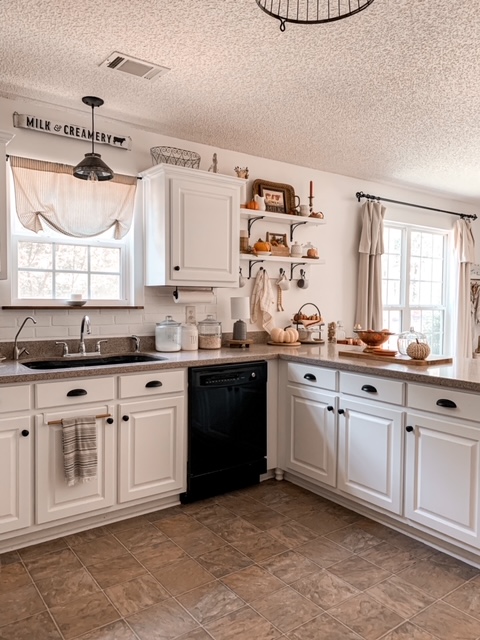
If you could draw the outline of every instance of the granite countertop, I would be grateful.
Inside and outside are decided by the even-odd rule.
[[[340,370],[379,376],[411,382],[454,388],[466,391],[480,392],[480,360],[467,360],[449,365],[435,366],[417,366],[338,356],[339,348],[334,344],[316,345],[303,344],[297,347],[281,347],[264,344],[253,344],[247,349],[225,347],[217,350],[184,351],[167,353],[150,352],[168,359],[156,362],[76,368],[60,370],[31,370],[21,364],[22,361],[5,360],[0,365],[0,384],[24,383],[84,377],[92,375],[109,375],[164,370],[195,366],[219,365],[263,359],[270,360],[279,358],[294,362],[333,368]],[[360,351],[362,347],[349,347],[349,349]]]

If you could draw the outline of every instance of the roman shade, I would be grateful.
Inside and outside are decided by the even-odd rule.
[[[120,239],[128,233],[132,222],[137,181],[136,177],[116,174],[113,180],[101,183],[79,180],[73,176],[73,166],[20,157],[10,156],[15,192],[16,209],[19,220],[24,227],[37,233],[43,230],[45,224],[67,236],[85,238],[96,236],[113,227],[115,239]]]

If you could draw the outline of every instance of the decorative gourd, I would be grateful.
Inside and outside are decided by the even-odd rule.
[[[257,251],[267,252],[271,251],[271,244],[268,242],[264,241],[260,238],[254,245],[254,250]]]
[[[427,358],[431,351],[429,345],[425,343],[420,343],[417,338],[416,342],[413,342],[407,346],[407,355],[411,358],[417,360],[423,360]]]
[[[249,201],[246,206],[247,209],[255,210],[259,210],[260,205],[253,199]]]
[[[273,328],[270,333],[273,342],[280,343],[293,343],[298,341],[299,335],[298,331],[292,327],[286,327],[285,329],[279,328]]]

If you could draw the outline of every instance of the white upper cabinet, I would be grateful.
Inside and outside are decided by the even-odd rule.
[[[164,285],[229,287],[238,287],[239,253],[239,217],[241,192],[245,185],[245,181],[232,177],[181,167],[161,164],[142,173],[144,198],[146,259],[145,282],[147,286]]]

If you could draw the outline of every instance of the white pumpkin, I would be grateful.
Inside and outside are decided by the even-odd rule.
[[[270,333],[273,342],[280,343],[293,343],[298,341],[299,335],[298,331],[292,327],[286,327],[285,329],[279,328],[273,328]]]

